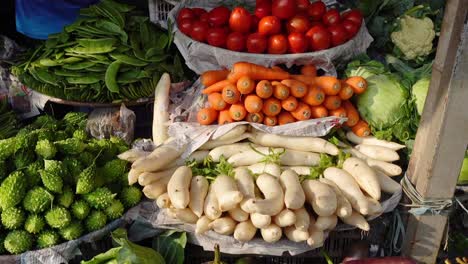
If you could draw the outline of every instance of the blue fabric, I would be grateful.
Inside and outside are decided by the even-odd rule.
[[[62,31],[64,26],[71,24],[77,19],[80,9],[98,2],[100,0],[15,0],[16,20],[16,25],[17,31],[31,38],[38,39],[46,39],[49,34],[57,33]]]

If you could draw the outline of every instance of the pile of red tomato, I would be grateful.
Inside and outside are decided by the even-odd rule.
[[[322,1],[316,1],[312,3],[308,0],[257,0],[254,15],[242,7],[236,7],[232,11],[222,5],[209,11],[201,8],[181,8],[177,18],[177,24],[181,32],[197,41],[204,42],[214,46],[240,52],[278,54],[311,52],[326,49],[343,44],[356,35],[360,28],[363,16],[359,10],[351,10],[342,14],[335,8],[328,9]]]

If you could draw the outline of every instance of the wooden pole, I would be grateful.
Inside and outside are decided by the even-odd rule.
[[[433,67],[430,87],[415,142],[407,173],[411,181],[415,185],[418,192],[425,198],[452,198],[468,141],[468,31],[466,26],[467,18],[468,0],[447,0],[437,52]],[[422,263],[436,263],[436,259],[441,242],[444,236],[447,217],[442,215],[409,216],[403,248],[403,255],[410,256]]]

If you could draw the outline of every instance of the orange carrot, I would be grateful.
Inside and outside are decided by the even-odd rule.
[[[292,115],[291,113],[286,111],[282,111],[278,116],[278,124],[281,125],[282,125],[295,122],[297,121]]]
[[[254,80],[247,76],[242,76],[237,82],[237,88],[241,94],[249,94],[253,92],[255,88],[255,84]]]
[[[212,108],[201,108],[197,114],[197,120],[200,124],[205,125],[209,125],[211,124],[217,119],[218,115],[218,111]]]
[[[358,94],[362,94],[367,88],[367,81],[363,78],[359,76],[355,76],[348,78],[345,82],[349,85],[350,85],[354,92],[354,93]]]
[[[346,126],[352,127],[357,124],[360,119],[359,113],[352,103],[348,101],[343,101],[342,104],[343,108],[345,109],[348,120],[345,123]]]
[[[315,85],[316,83],[316,78],[315,76],[297,75],[290,75],[291,79],[293,79],[301,82],[308,85]]]
[[[341,105],[341,101],[340,97],[335,95],[330,95],[332,96],[326,96],[325,101],[324,99],[323,105],[329,110],[334,110],[340,107]]]
[[[325,95],[322,89],[312,86],[313,87],[309,87],[307,94],[302,98],[303,101],[308,104],[312,106],[317,106],[321,104],[322,104],[325,99]]]
[[[261,98],[266,99],[272,96],[273,92],[273,88],[271,84],[268,80],[263,80],[259,82],[258,83],[256,87],[256,94]]]
[[[340,79],[339,81],[336,77],[330,76],[321,76],[316,78],[316,82],[318,87],[323,89],[324,93],[327,95],[336,95],[340,92],[341,86]]]
[[[236,85],[230,84],[223,88],[222,93],[222,97],[225,102],[231,104],[237,103],[240,99],[240,93],[235,86]]]
[[[289,96],[288,98],[282,101],[282,108],[287,111],[293,111],[297,108],[298,102],[296,98],[292,96]]]
[[[357,124],[351,128],[354,134],[361,137],[369,136],[370,134],[370,129],[368,124],[363,120],[359,120]]]
[[[265,115],[268,116],[275,116],[279,114],[281,110],[281,101],[275,98],[270,98],[266,100],[265,99],[262,110]]]
[[[230,115],[232,119],[236,121],[240,121],[244,119],[246,117],[247,113],[246,109],[245,108],[242,104],[238,103],[237,104],[233,104],[229,109]]]
[[[229,109],[227,109],[219,112],[218,120],[218,124],[221,125],[230,123],[234,122],[230,115]]]
[[[293,111],[291,111],[291,114],[295,119],[300,120],[307,120],[311,118],[311,111],[310,106],[309,106],[306,104],[301,102],[297,105],[299,106]]]
[[[329,111],[329,115],[331,116],[342,117],[347,117],[347,114],[345,109],[343,108],[345,107],[339,107],[339,108],[332,110]]]
[[[274,126],[278,124],[278,120],[276,116],[266,116],[263,122],[265,125],[270,126]]]
[[[347,84],[343,81],[341,83],[341,89],[338,95],[343,100],[347,100],[353,96],[354,92],[352,88]]]
[[[201,83],[206,87],[210,86],[218,82],[226,79],[229,73],[229,70],[211,70],[204,72],[201,76]]]
[[[227,105],[227,104],[223,99],[222,95],[219,93],[212,93],[208,95],[208,101],[211,107],[214,109],[219,111],[225,109]]]
[[[277,71],[281,72],[285,72],[284,69],[281,68],[281,67],[274,65],[276,66],[272,66],[271,69]]]
[[[316,67],[312,64],[307,64],[309,65],[304,65],[301,69],[301,74],[305,76],[307,76],[316,77],[317,71]]]
[[[247,62],[236,62],[233,66],[227,78],[232,82],[237,82],[237,80],[243,76],[248,76],[254,80],[281,80],[289,78],[289,73],[284,71],[280,71],[277,69],[270,69],[266,67]]]
[[[254,123],[262,123],[262,122],[264,119],[264,117],[262,113],[260,112],[258,113],[248,113],[246,117],[246,121]]]
[[[313,118],[320,118],[327,117],[328,115],[328,111],[324,106],[320,105],[318,106],[312,106],[311,109],[311,113]]]
[[[291,79],[288,79],[281,81],[281,83],[289,87],[291,95],[292,95],[297,98],[301,98],[305,96],[307,94],[308,90],[308,88],[306,84],[302,82],[295,80]]]
[[[247,96],[246,97],[244,100],[244,105],[246,109],[249,113],[257,113],[261,111],[263,106],[263,102],[261,98],[256,95],[252,94]]]
[[[278,99],[282,100],[288,98],[290,93],[290,88],[285,85],[279,82],[275,81],[272,82],[273,88],[273,96]]]
[[[206,88],[201,92],[204,94],[209,94],[215,92],[222,92],[223,88],[228,85],[232,84],[230,81],[226,80],[222,80]]]

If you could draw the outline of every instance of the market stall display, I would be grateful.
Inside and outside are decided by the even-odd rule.
[[[0,140],[14,136],[17,132],[19,128],[20,124],[16,115],[10,108],[8,103],[8,99],[6,98],[0,98]]]

